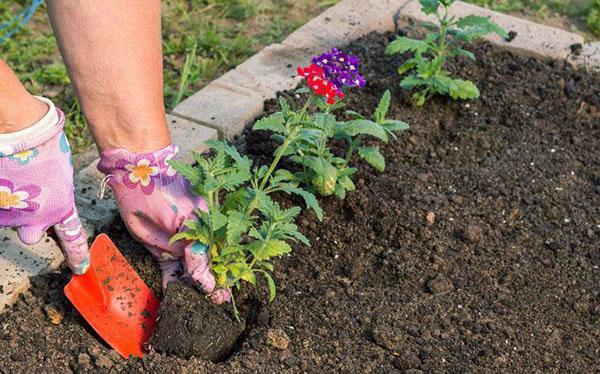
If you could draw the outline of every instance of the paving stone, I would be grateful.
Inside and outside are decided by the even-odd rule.
[[[496,35],[489,35],[484,38],[497,45],[529,56],[558,59],[565,59],[570,53],[571,45],[584,42],[583,37],[579,35],[551,27],[493,11],[457,0],[451,8],[450,14],[457,17],[473,14],[483,16],[490,16],[492,20],[500,25],[506,30],[516,32],[516,36],[512,41],[508,42]],[[415,0],[411,0],[401,11],[400,21],[410,21],[418,23],[425,22],[433,22],[437,19],[433,16],[427,16],[422,13],[420,4]]]
[[[211,139],[218,139],[218,134],[217,130],[196,123],[188,120],[171,115],[167,115],[167,119],[170,131],[172,142],[178,146],[180,151],[178,157],[182,160],[189,163],[193,162],[193,156],[192,151],[200,153],[208,149],[204,142]]]
[[[237,86],[233,86],[225,83],[213,82],[192,96],[188,98],[175,107],[172,113],[177,116],[218,130],[220,138],[231,138],[239,134],[247,123],[249,123],[262,113],[264,106],[264,100],[257,90],[252,90]]]
[[[26,291],[30,287],[29,277],[40,273],[57,269],[63,260],[63,257],[58,247],[51,238],[46,237],[36,245],[30,246],[21,243],[18,239],[16,232],[10,229],[0,228],[0,312],[17,300],[18,295]]]
[[[301,49],[279,44],[273,44],[264,48],[259,52],[234,69],[225,74],[215,81],[230,86],[239,86],[258,93],[263,99],[274,98],[278,92],[295,88],[299,84],[299,79],[295,69],[299,66],[308,64],[312,55]]]
[[[569,56],[569,61],[575,65],[585,68],[592,71],[600,72],[600,42],[593,42],[591,43],[583,44],[579,50]]]
[[[301,47],[311,54],[320,53],[330,48],[343,45],[354,39],[373,31],[384,32],[394,30],[394,13],[405,4],[407,0],[345,0],[330,8],[291,34],[283,41],[284,45],[296,48]]]

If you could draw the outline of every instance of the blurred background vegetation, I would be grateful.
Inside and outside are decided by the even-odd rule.
[[[290,33],[326,8],[335,4],[339,0],[163,0],[163,39],[165,70],[165,86],[164,90],[166,107],[170,109],[217,77],[246,59],[266,45],[281,41]],[[0,45],[0,57],[12,67],[31,93],[52,98],[68,115],[67,133],[76,152],[89,145],[91,141],[83,116],[69,84],[69,79],[59,54],[43,5],[28,25],[9,40]],[[518,15],[543,23],[581,33],[590,41],[600,38],[600,0],[470,0],[470,2],[504,12]],[[9,20],[24,7],[30,5],[28,0],[0,0],[0,23]]]

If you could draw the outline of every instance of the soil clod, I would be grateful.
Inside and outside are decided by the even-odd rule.
[[[177,282],[171,282],[168,286],[159,311],[157,327],[151,339],[151,345],[156,351],[185,358],[196,357],[215,362],[223,360],[229,355],[245,328],[245,321],[237,322],[231,316],[231,308],[229,304],[215,305],[202,294],[190,286]]]
[[[290,343],[290,339],[284,331],[280,329],[269,329],[267,332],[267,344],[272,347],[284,351],[288,349]]]

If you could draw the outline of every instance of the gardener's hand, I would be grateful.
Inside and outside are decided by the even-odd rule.
[[[122,218],[133,237],[145,245],[161,265],[163,289],[170,282],[180,277],[202,288],[215,303],[222,303],[230,300],[230,290],[216,289],[215,279],[209,268],[207,246],[178,241],[169,246],[169,239],[181,229],[184,221],[196,219],[194,209],[207,210],[206,202],[200,197],[192,195],[189,190],[189,183],[168,165],[167,161],[175,157],[178,148],[170,145],[154,153],[134,154],[122,149],[115,149],[102,152],[98,169],[107,176],[108,184],[114,192]]]
[[[49,110],[43,118],[32,126],[20,131],[6,134],[0,134],[0,227],[15,227],[21,241],[29,245],[39,242],[43,237],[47,229],[53,226],[60,241],[69,266],[75,274],[84,274],[90,266],[89,253],[86,236],[81,224],[74,202],[73,171],[70,147],[62,130],[65,122],[64,115],[48,99],[38,98],[48,104]]]

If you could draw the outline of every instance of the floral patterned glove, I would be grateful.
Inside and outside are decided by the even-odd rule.
[[[207,246],[180,241],[169,245],[170,238],[181,229],[185,220],[195,219],[194,209],[208,210],[207,205],[201,197],[192,195],[189,191],[189,183],[168,165],[167,161],[175,157],[178,150],[176,146],[171,145],[156,152],[143,154],[133,154],[123,149],[113,149],[102,153],[98,169],[107,176],[108,184],[115,194],[121,216],[133,237],[144,245],[160,263],[163,275],[162,284],[164,289],[169,282],[177,279],[182,272],[184,279],[203,289],[215,303],[222,303],[230,300],[230,290],[215,289],[216,283],[208,265]]]
[[[48,112],[37,124],[18,132],[0,135],[0,227],[16,227],[20,240],[29,245],[39,242],[43,237],[47,229],[53,226],[59,239],[68,264],[75,274],[84,274],[90,266],[89,252],[86,237],[74,203],[73,172],[70,147],[62,130],[65,122],[64,114],[48,100],[40,97],[50,107]]]

